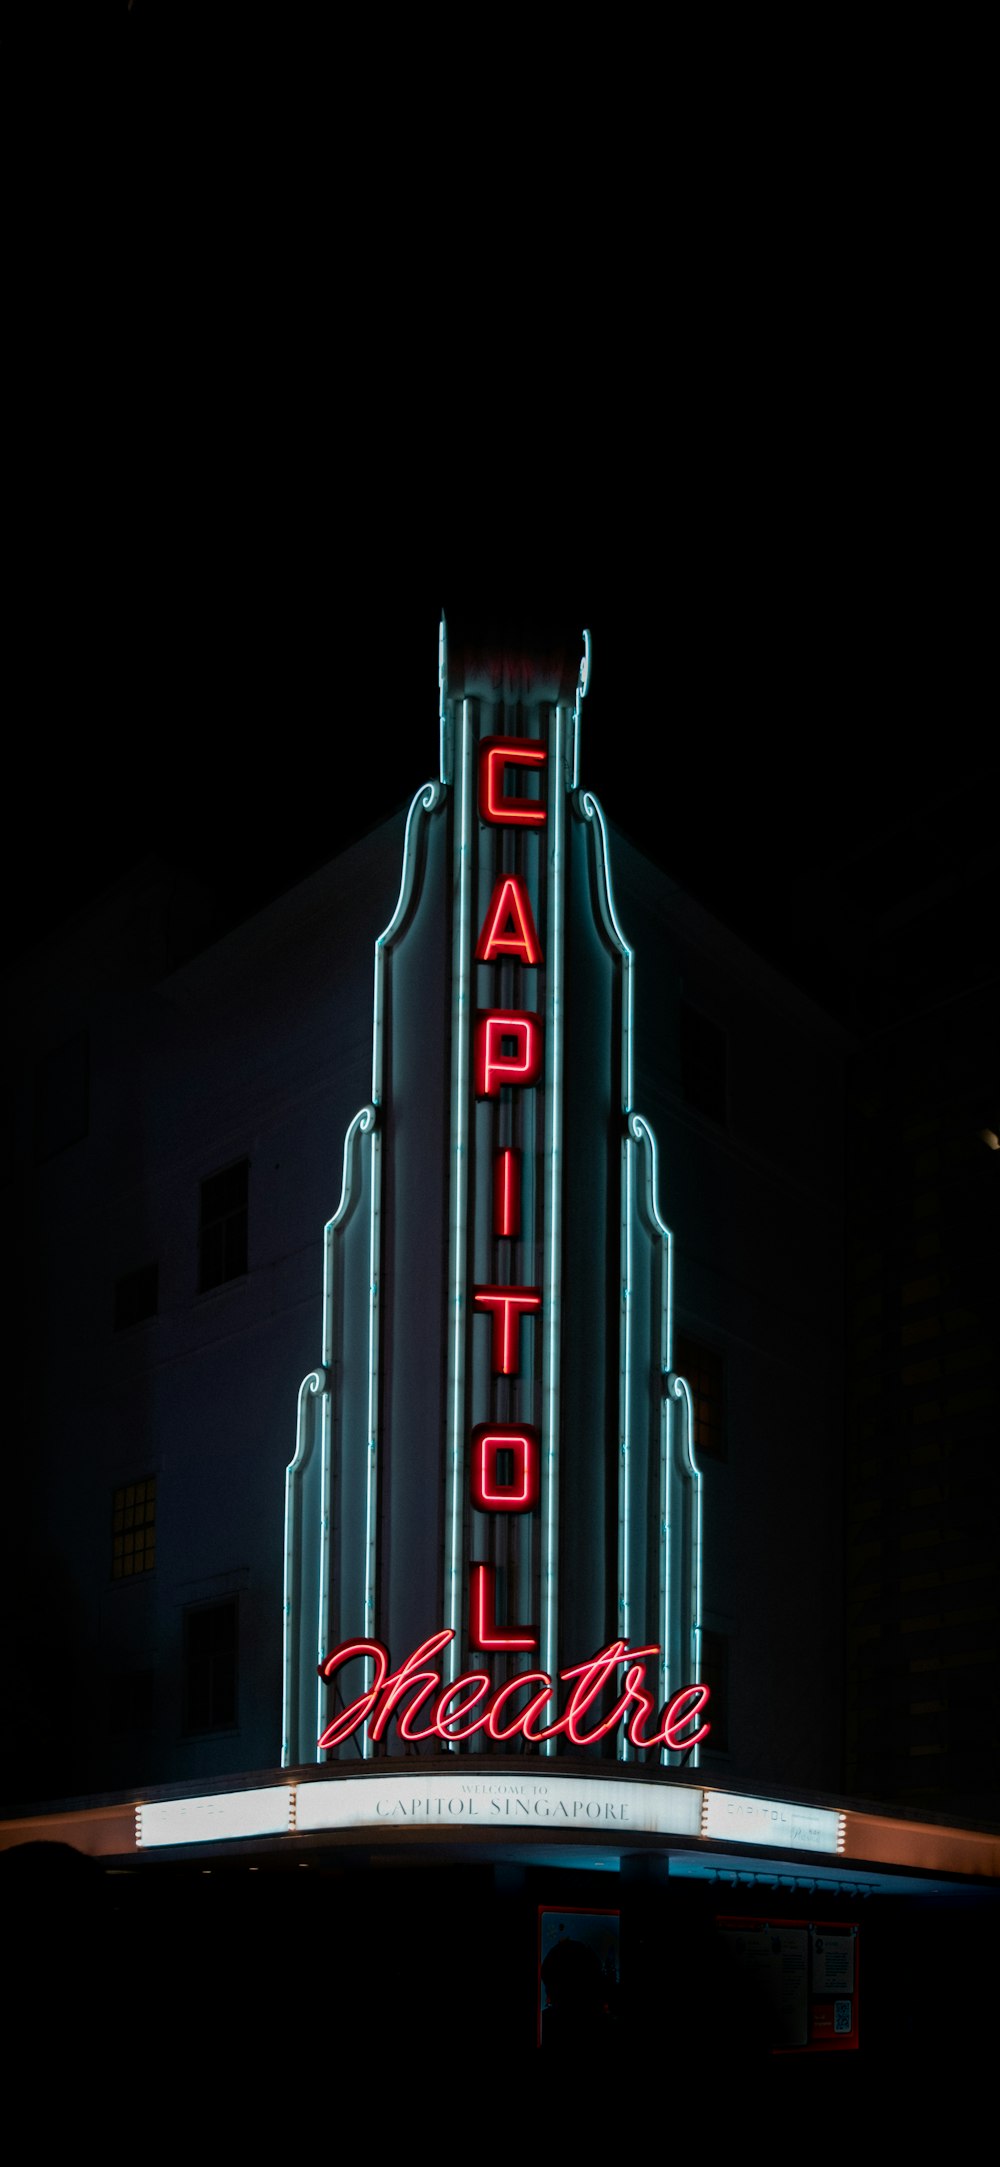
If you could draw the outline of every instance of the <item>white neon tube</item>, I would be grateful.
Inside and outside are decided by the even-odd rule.
[[[633,1106],[633,978],[634,952],[624,934],[617,916],[611,881],[609,848],[606,824],[599,801],[592,793],[584,791],[578,794],[578,802],[584,817],[594,821],[600,844],[598,863],[601,877],[598,882],[598,897],[606,930],[620,951],[623,971],[622,1004],[622,1052],[621,1075],[622,1110],[628,1116]]]
[[[317,1663],[326,1653],[327,1603],[329,1586],[328,1527],[329,1497],[329,1379],[333,1359],[332,1326],[333,1238],[349,1207],[353,1192],[356,1138],[372,1129],[376,1118],[374,1106],[366,1105],[353,1117],[344,1138],[341,1197],[336,1212],[324,1227],[323,1258],[322,1368],[310,1372],[300,1385],[297,1408],[295,1453],[285,1472],[285,1559],[284,1574],[282,1766],[293,1751],[292,1730],[294,1726],[299,1748],[295,1658],[293,1654],[291,1628],[301,1602],[301,1521],[299,1493],[312,1427],[306,1419],[310,1400],[323,1391],[320,1480],[321,1494],[320,1526],[322,1533],[319,1566],[320,1594],[317,1615]],[[316,1737],[323,1727],[318,1692]]]
[[[702,1596],[702,1477],[695,1462],[693,1446],[694,1432],[694,1415],[692,1395],[687,1380],[672,1372],[667,1381],[667,1387],[672,1397],[681,1402],[684,1412],[682,1431],[685,1456],[694,1487],[692,1514],[691,1555],[691,1618],[688,1654],[693,1682],[701,1682],[702,1627],[701,1622]],[[700,1766],[700,1747],[694,1747],[691,1766]]]
[[[332,1523],[332,1406],[327,1392],[321,1410],[321,1453],[320,1546],[318,1584],[316,1662],[321,1663],[327,1651],[331,1574],[330,1551]],[[329,1377],[333,1366],[333,1278],[334,1236],[345,1214],[349,1200],[349,1150],[355,1136],[371,1135],[376,1140],[377,1111],[373,1104],[359,1111],[349,1126],[345,1140],[342,1197],[337,1212],[324,1230],[324,1363]],[[317,1675],[316,1698],[316,1737],[320,1736],[324,1723],[322,1682]]]
[[[294,1706],[297,1735],[297,1634],[293,1630],[293,1622],[297,1616],[299,1597],[299,1564],[302,1538],[298,1476],[307,1454],[307,1412],[315,1395],[327,1391],[327,1372],[321,1369],[309,1372],[300,1385],[297,1404],[295,1455],[286,1469],[283,1594],[283,1654],[282,1659],[283,1697],[281,1766],[292,1765],[292,1727]]]
[[[373,1016],[372,1102],[376,1107],[382,1102],[383,1080],[382,1069],[383,1035],[384,982],[386,953],[407,912],[412,895],[415,872],[416,853],[414,843],[416,815],[420,812],[430,813],[442,801],[443,785],[437,781],[429,781],[416,792],[409,807],[405,831],[399,895],[392,917],[375,942]]]
[[[660,1237],[663,1256],[659,1359],[661,1375],[666,1378],[670,1368],[672,1344],[672,1304],[673,1238],[659,1211],[657,1147],[653,1130],[643,1117],[633,1113],[629,1118],[629,1130],[636,1143],[644,1147],[646,1156],[646,1203],[650,1218]],[[660,1695],[664,1704],[670,1699],[673,1674],[670,1653],[670,1535],[671,1531],[670,1476],[671,1405],[665,1391],[661,1399],[659,1493],[661,1508],[659,1558],[659,1631],[662,1651],[660,1671]]]
[[[584,650],[579,669],[575,703],[571,723],[571,743],[569,765],[569,790],[576,791],[579,786],[579,767],[581,732],[581,705],[589,689],[592,664],[591,634],[586,628],[583,633]]]
[[[365,1513],[363,1573],[364,1633],[371,1638],[375,1632],[378,1564],[379,1387],[381,1307],[381,1203],[382,1159],[381,1134],[377,1121],[373,1123],[372,1144],[369,1241],[369,1309]],[[383,1099],[383,1037],[386,955],[407,913],[412,895],[416,861],[415,836],[418,814],[431,812],[441,800],[442,784],[435,780],[422,785],[411,800],[405,828],[400,888],[393,916],[376,940],[374,966],[372,1104],[377,1110]],[[373,1748],[366,1725],[363,1731],[362,1757],[371,1759]]]
[[[452,782],[452,735],[449,721],[447,695],[448,679],[448,659],[446,619],[442,611],[439,628],[438,663],[439,698],[439,763],[441,784],[447,786]]]
[[[618,1526],[618,1605],[621,1636],[628,1641],[632,1630],[630,1576],[631,1449],[633,1258],[633,1143],[626,1137],[621,1148],[620,1295],[619,1377]],[[618,1756],[621,1760],[630,1758],[629,1742],[623,1728],[619,1736]]]

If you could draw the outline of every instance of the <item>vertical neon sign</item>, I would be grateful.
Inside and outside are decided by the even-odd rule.
[[[443,621],[440,657],[440,779],[417,792],[407,820],[398,906],[376,945],[372,1097],[348,1128],[341,1202],[324,1235],[324,1358],[301,1388],[295,1454],[286,1479],[284,1762],[312,1759],[321,1750],[374,1752],[387,1734],[362,1712],[352,1733],[330,1705],[345,1661],[387,1666],[390,1641],[435,1648],[447,1690],[461,1677],[491,1680],[490,1708],[516,1707],[519,1682],[589,1677],[588,1694],[611,1689],[613,1665],[626,1666],[625,1694],[593,1726],[497,1719],[403,1734],[495,1749],[518,1736],[549,1754],[568,1744],[697,1757],[697,1732],[675,1715],[650,1732],[631,1657],[658,1660],[661,1700],[672,1709],[699,1695],[702,1535],[700,1478],[693,1458],[690,1392],[671,1369],[672,1243],[658,1206],[655,1140],[633,1102],[633,954],[616,917],[605,823],[596,799],[578,787],[581,703],[589,680],[589,635],[572,704],[565,677],[534,656],[459,654],[452,687]],[[428,1183],[411,1138],[427,1134],[428,1014],[440,1017],[441,1085],[449,1109],[440,1158],[441,1260],[408,1199]],[[438,987],[439,924],[451,912],[447,964]]]
[[[541,830],[548,824],[547,749],[542,742],[514,735],[486,737],[478,747],[478,807],[482,828],[503,831]],[[475,1098],[486,1103],[536,1088],[544,1071],[547,1026],[539,1013],[498,1002],[478,1013],[474,1039]],[[494,880],[474,953],[478,964],[491,966],[495,977],[517,965],[537,970],[545,961],[527,882],[522,872],[499,871]],[[473,1286],[473,1312],[489,1316],[491,1328],[491,1368],[494,1379],[513,1380],[525,1371],[525,1331],[542,1322],[542,1288],[509,1283]],[[526,1652],[538,1646],[537,1630],[528,1624],[497,1625],[497,1568],[493,1562],[472,1558],[469,1569],[469,1646],[482,1652]],[[512,1244],[520,1233],[520,1155],[507,1145],[492,1149],[492,1239]],[[507,1514],[512,1500],[496,1483],[493,1448],[499,1451],[500,1428],[495,1424],[477,1428],[470,1500],[480,1515]],[[520,1511],[538,1496],[538,1451],[536,1431],[504,1424],[503,1433],[522,1458]],[[517,787],[523,777],[537,777],[539,796],[529,796]],[[509,1108],[512,1126],[518,1126],[512,1103]]]

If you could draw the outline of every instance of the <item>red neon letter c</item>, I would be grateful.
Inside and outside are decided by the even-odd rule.
[[[504,794],[504,770],[509,766],[525,767],[530,770],[543,768],[547,757],[545,746],[536,740],[520,738],[491,738],[482,740],[479,752],[479,815],[488,824],[541,825],[547,818],[544,801]]]

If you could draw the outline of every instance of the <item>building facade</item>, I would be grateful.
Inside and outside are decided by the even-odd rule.
[[[208,1845],[235,1798],[229,1858],[273,1860],[287,1841],[321,1848],[340,1914],[381,1916],[368,1866],[397,1840],[435,1864],[413,1914],[454,1912],[457,1935],[474,1880],[458,1885],[433,1812],[467,1818],[465,1872],[481,1876],[473,1919],[487,1933],[512,1873],[497,1993],[505,1998],[526,1919],[557,1936],[584,1913],[630,1922],[621,1927],[649,2033],[681,2018],[647,1923],[675,1901],[716,1938],[698,1940],[707,1971],[740,1939],[797,1980],[787,2045],[857,2044],[858,1906],[882,1901],[886,1876],[960,1875],[958,1837],[907,1849],[908,1837],[849,1821],[838,1803],[844,1772],[844,1247],[846,1074],[851,1047],[840,1028],[617,835],[586,790],[585,655],[445,651],[409,809],[211,946],[197,947],[196,905],[168,868],[146,866],[11,978],[8,1374],[18,1379],[6,1670],[6,1799],[19,1839],[51,1801],[100,1797],[106,1817],[89,1848],[173,1856]],[[435,1697],[400,1691],[384,1713],[367,1697],[378,1647],[389,1678],[423,1649]],[[544,1734],[598,1650],[575,1726]],[[875,2034],[902,2036],[877,1967]],[[517,1994],[517,2031],[530,2042],[535,1991]],[[471,1828],[472,1773],[486,1802],[486,1827]],[[617,1876],[618,1900],[600,1903],[592,1876]]]

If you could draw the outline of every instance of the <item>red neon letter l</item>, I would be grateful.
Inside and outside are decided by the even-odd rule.
[[[481,1563],[470,1563],[470,1646],[484,1651],[527,1650],[537,1646],[537,1639],[526,1626],[518,1626],[505,1631],[497,1626],[495,1616],[495,1567]]]

